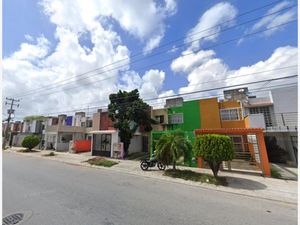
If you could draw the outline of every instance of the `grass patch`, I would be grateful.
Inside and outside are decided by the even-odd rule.
[[[271,165],[270,166],[271,177],[280,179],[282,177],[279,171],[275,166]]]
[[[179,178],[181,179],[194,181],[203,183],[207,183],[211,184],[227,186],[228,184],[225,177],[218,177],[217,180],[214,176],[207,174],[197,173],[190,170],[176,170],[174,171],[170,169],[164,172],[164,175],[167,176],[175,178]]]
[[[35,150],[31,149],[33,150],[25,149],[21,149],[23,150],[18,150],[18,152],[27,153],[40,152],[40,151]]]
[[[111,167],[119,163],[109,160],[105,159],[101,157],[96,157],[92,159],[85,161],[92,165],[101,166],[107,167]]]
[[[48,157],[49,156],[53,156],[57,155],[53,152],[51,152],[47,154],[42,155]]]

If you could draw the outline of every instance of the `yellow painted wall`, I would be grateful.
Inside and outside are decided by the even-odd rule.
[[[217,98],[210,98],[208,99],[203,99],[199,100],[200,113],[201,127],[202,128],[221,128],[221,123],[219,111],[219,107]]]

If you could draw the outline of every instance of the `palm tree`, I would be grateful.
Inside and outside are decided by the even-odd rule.
[[[176,170],[176,160],[177,160],[182,156],[187,155],[185,154],[192,150],[192,146],[190,142],[185,136],[184,132],[177,130],[177,131],[164,134],[163,134],[157,142],[155,146],[155,150],[156,157],[164,163],[164,164],[168,165],[172,163],[173,165],[173,170]]]

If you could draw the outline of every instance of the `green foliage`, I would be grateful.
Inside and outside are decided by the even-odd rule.
[[[44,154],[44,156],[53,156],[57,155],[53,152],[51,152],[47,154]]]
[[[186,156],[189,151],[191,151],[192,147],[191,143],[185,136],[184,132],[183,132],[179,130],[174,131],[176,132],[171,132],[163,134],[156,143],[155,148],[155,152],[157,159],[161,160],[164,164],[168,165],[172,163],[173,165],[173,170],[177,169],[176,168],[176,160],[177,160],[182,156]]]
[[[193,149],[195,157],[201,157],[208,162],[209,165],[213,172],[215,177],[217,177],[217,174],[219,170],[220,164],[224,161],[229,161],[233,159],[234,155],[233,144],[231,138],[225,135],[211,134],[207,134],[203,135],[198,135],[194,144]]]
[[[282,176],[277,168],[272,165],[270,167],[271,177],[280,179]]]
[[[29,135],[31,136],[26,136],[22,142],[22,147],[24,147],[30,150],[32,149],[40,143],[40,138],[38,136],[34,135]]]
[[[99,157],[96,157],[87,161],[89,164],[98,166],[111,167],[114,165],[118,164],[119,163],[109,160],[107,160],[103,158]]]
[[[137,89],[129,92],[119,90],[119,93],[109,95],[110,103],[108,106],[108,110],[109,116],[114,123],[114,127],[119,130],[119,135],[120,139],[124,144],[124,148],[126,156],[127,155],[129,144],[130,146],[130,141],[138,127],[141,126],[148,132],[152,130],[151,122],[152,123],[150,112],[150,106],[141,99]]]
[[[179,178],[181,179],[195,181],[195,182],[208,183],[212,184],[219,185],[227,186],[228,184],[226,180],[226,178],[222,177],[215,178],[215,177],[208,174],[203,174],[194,172],[190,170],[166,170],[164,174],[165,176],[169,176],[175,178]]]
[[[30,115],[32,116],[28,116],[24,117],[24,121],[41,120],[44,120],[46,118],[44,116],[34,115]]]

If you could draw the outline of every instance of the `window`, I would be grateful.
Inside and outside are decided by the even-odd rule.
[[[252,108],[249,108],[250,115],[251,114],[262,114],[264,115],[264,119],[265,121],[266,127],[272,127],[272,121],[271,117],[270,108],[268,107],[256,107]]]
[[[73,139],[73,135],[71,134],[62,134],[61,139],[61,143],[68,143]]]
[[[183,117],[183,113],[176,113],[171,115],[170,114],[170,118],[169,120],[171,124],[183,124],[184,122]]]
[[[155,120],[159,123],[161,124],[164,123],[164,116],[162,115],[158,116],[155,116]]]
[[[92,127],[93,126],[92,122],[94,121],[91,120],[87,120],[86,127]]]
[[[221,120],[240,120],[240,108],[232,108],[230,109],[221,109],[220,112],[221,116]]]

